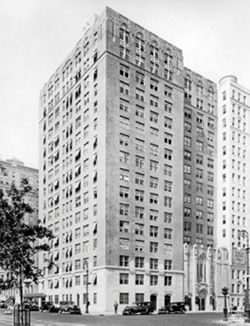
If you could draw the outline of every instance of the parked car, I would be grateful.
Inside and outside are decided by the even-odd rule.
[[[42,311],[49,311],[49,308],[54,304],[51,302],[42,302],[40,309]]]
[[[33,302],[27,302],[25,303],[24,304],[24,309],[29,309],[31,311],[39,311],[39,308],[37,304]]]
[[[72,301],[60,301],[59,304],[59,313],[67,312],[69,313],[71,309],[75,306],[75,303]]]
[[[151,302],[136,302],[134,305],[128,306],[123,310],[123,315],[141,314],[149,314],[153,312],[154,310],[152,305]]]
[[[163,307],[158,310],[158,314],[162,314],[175,313],[185,313],[186,309],[185,307],[185,303],[183,302],[173,302],[171,303],[170,303],[164,307]]]
[[[81,314],[81,312],[80,308],[76,305],[72,306],[74,307],[68,309],[68,312],[71,314]]]
[[[58,305],[55,305],[53,304],[49,307],[48,312],[53,313],[58,313],[60,308]]]

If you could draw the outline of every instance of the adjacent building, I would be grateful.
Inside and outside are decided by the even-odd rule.
[[[186,68],[184,70],[184,243],[201,245],[206,248],[207,246],[214,247],[215,231],[214,225],[216,217],[216,195],[217,151],[217,87],[215,83],[194,72]]]
[[[244,298],[246,278],[246,254],[247,240],[250,231],[249,218],[250,208],[249,204],[250,188],[249,162],[250,158],[249,135],[250,130],[249,101],[250,91],[239,84],[236,76],[226,76],[220,79],[218,97],[218,156],[218,185],[217,236],[217,246],[227,248],[229,253],[230,274],[229,283],[230,301],[231,306],[244,307]]]

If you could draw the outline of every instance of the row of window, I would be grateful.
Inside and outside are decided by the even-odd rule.
[[[196,223],[195,225],[195,229],[196,233],[201,234],[205,233],[204,232],[205,226],[202,224],[200,224]],[[185,221],[184,224],[184,230],[185,232],[189,231],[187,232],[192,232],[192,223],[188,221]],[[209,226],[208,224],[207,229],[207,235],[213,236],[214,232],[213,226]]]
[[[120,273],[119,278],[119,284],[124,285],[128,285],[129,283],[129,273]],[[135,285],[144,285],[144,282],[145,278],[144,274],[135,274],[135,282],[134,280]],[[151,274],[150,277],[149,282],[150,286],[158,285],[159,276],[157,275]],[[172,276],[164,276],[164,286],[171,286],[172,284]]]
[[[184,217],[187,218],[191,218],[193,217],[192,213],[192,209],[189,207],[184,207]],[[202,209],[197,209],[199,210],[195,210],[195,214],[194,217],[198,220],[202,220],[204,215]],[[213,222],[214,220],[214,214],[211,212],[207,212],[206,215],[207,222]]]

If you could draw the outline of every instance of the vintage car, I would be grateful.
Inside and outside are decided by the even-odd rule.
[[[168,304],[164,307],[163,307],[158,310],[158,314],[162,314],[177,313],[185,313],[186,309],[185,307],[185,303],[183,302],[173,302]]]
[[[135,304],[130,306],[126,306],[124,310],[123,311],[123,315],[141,314],[149,314],[153,312],[154,310],[152,305],[151,302],[136,302]]]

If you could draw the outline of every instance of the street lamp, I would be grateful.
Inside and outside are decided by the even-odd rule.
[[[225,321],[229,320],[227,318],[228,309],[227,308],[227,296],[229,291],[227,287],[223,287],[222,289],[222,293],[224,297],[224,306],[223,311],[224,315],[223,320]]]
[[[85,313],[88,314],[89,312],[89,307],[88,292],[88,285],[90,284],[89,281],[89,273],[88,262],[86,259],[84,266],[86,269],[86,290],[85,305]]]
[[[249,294],[249,248],[249,235],[248,231],[244,230],[242,230],[241,229],[240,234],[243,238],[246,238],[247,244],[245,250],[246,248],[246,291],[245,304],[245,308],[246,316],[245,321],[246,323],[250,323],[250,319]]]

